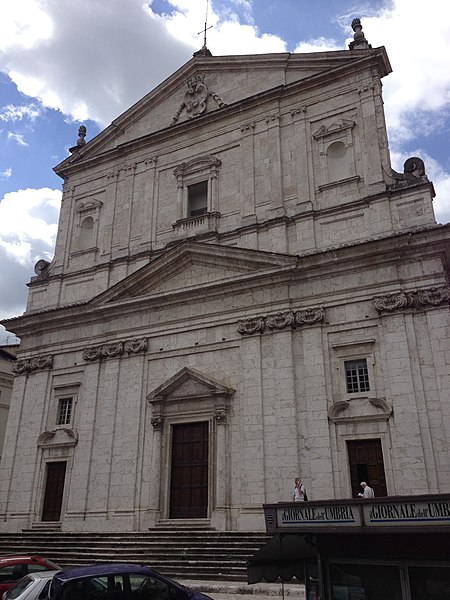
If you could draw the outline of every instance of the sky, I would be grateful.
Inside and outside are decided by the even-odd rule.
[[[34,274],[34,264],[40,259],[52,260],[63,182],[51,169],[68,156],[68,148],[76,144],[78,126],[87,126],[87,142],[95,136],[113,120],[191,58],[193,53],[202,47],[204,25],[207,18],[207,45],[213,55],[248,54],[279,52],[304,52],[347,49],[353,34],[350,24],[354,17],[360,17],[367,40],[373,47],[386,46],[393,72],[382,81],[392,165],[400,173],[407,157],[420,155],[436,191],[434,206],[437,223],[450,222],[450,3],[446,0],[295,0],[107,0],[0,0],[0,318],[16,317],[25,311],[28,289],[26,285]],[[15,343],[18,339],[0,327],[0,343]]]

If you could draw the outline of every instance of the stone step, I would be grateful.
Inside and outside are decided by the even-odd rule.
[[[23,552],[41,554],[65,567],[102,562],[131,562],[148,564],[164,574],[176,579],[183,577],[193,580],[246,581],[247,573],[247,561],[269,538],[268,534],[253,532],[218,532],[207,527],[195,528],[188,526],[180,526],[171,529],[163,525],[146,532],[104,533],[70,533],[50,531],[27,531],[17,534],[10,533],[0,534],[0,545],[3,554]]]

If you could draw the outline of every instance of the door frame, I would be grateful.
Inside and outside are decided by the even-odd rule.
[[[375,497],[383,497],[387,496],[386,472],[382,440],[378,435],[373,437],[369,437],[362,439],[347,439],[346,442],[347,457],[350,477],[350,485],[352,489],[352,496],[362,491],[359,486],[359,482],[366,480],[371,488],[372,487],[376,486],[375,493]],[[357,446],[359,443],[361,446],[366,445],[368,446],[370,442],[378,442],[379,450],[381,458],[381,463],[382,467],[384,480],[383,483],[374,484],[373,479],[372,482],[369,475],[360,475],[360,481],[356,481],[352,482],[352,465],[356,465],[358,463],[352,463],[350,455],[350,445]],[[385,490],[380,490],[380,485],[384,485]],[[386,493],[379,493],[383,491]]]
[[[152,493],[146,503],[152,518],[150,525],[155,524],[161,520],[168,520],[170,513],[170,493],[172,449],[172,425],[205,421],[209,423],[208,476],[208,514],[207,518],[216,529],[225,530],[230,529],[231,517],[231,464],[230,416],[232,400],[235,390],[204,374],[189,367],[185,367],[146,396],[151,408],[150,422],[153,427],[152,454],[149,478],[159,482],[159,488]]]
[[[212,477],[211,468],[211,458],[212,454],[211,449],[211,421],[203,418],[198,420],[179,423],[172,423],[170,427],[170,463],[168,479],[169,486],[168,501],[168,517],[172,520],[179,520],[184,518],[182,517],[171,517],[172,509],[172,482],[174,431],[175,427],[187,427],[200,423],[205,425],[207,433],[207,465],[206,484],[207,488],[206,499],[206,513],[204,517],[184,517],[188,519],[209,518],[210,514],[211,496],[211,481]]]
[[[67,483],[68,466],[69,462],[67,458],[60,458],[52,457],[44,461],[43,467],[41,494],[41,504],[39,514],[39,521],[43,523],[60,522],[64,511]],[[45,503],[47,490],[49,469],[49,465],[54,463],[65,463],[65,468],[62,492],[61,495],[61,499],[60,512],[58,521],[43,520],[44,515]]]

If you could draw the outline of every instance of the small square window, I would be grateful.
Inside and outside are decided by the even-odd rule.
[[[368,368],[366,358],[361,360],[345,361],[345,369],[346,377],[347,393],[365,392],[370,391]]]
[[[67,398],[63,398],[59,399],[58,404],[57,425],[65,425],[70,424],[72,416],[73,402],[72,396]]]
[[[208,185],[208,181],[204,181],[188,186],[188,196],[187,217],[194,217],[203,214],[207,213],[207,205]]]

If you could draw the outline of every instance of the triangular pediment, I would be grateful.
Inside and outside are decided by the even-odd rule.
[[[328,77],[332,73],[365,61],[371,64],[375,54],[379,61],[381,77],[390,72],[390,67],[384,48],[362,52],[354,52],[346,50],[299,54],[284,53],[235,56],[195,56],[163,82],[126,111],[101,133],[57,166],[54,170],[61,175],[72,163],[79,163],[129,144],[157,132],[167,132],[175,125],[194,122],[200,117],[223,110],[270,91],[308,81],[321,85],[324,77]]]
[[[206,397],[229,397],[233,395],[235,390],[191,368],[185,367],[146,396],[149,403],[157,403],[163,400],[176,400]]]
[[[133,298],[160,297],[177,293],[205,293],[210,288],[226,284],[244,282],[254,277],[271,276],[281,271],[294,269],[298,261],[295,256],[217,245],[186,241],[162,253],[159,257],[92,300],[91,305],[96,306],[125,301]]]

